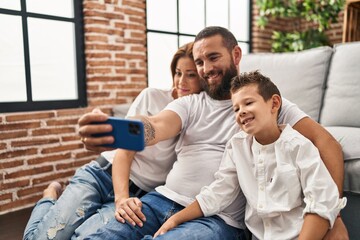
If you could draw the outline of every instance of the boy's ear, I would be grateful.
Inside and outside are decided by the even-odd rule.
[[[278,94],[274,94],[272,97],[272,111],[276,112],[277,111],[280,109],[281,103],[281,98]]]

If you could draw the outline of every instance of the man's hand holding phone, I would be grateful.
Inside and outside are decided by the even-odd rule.
[[[84,114],[78,121],[79,127],[79,134],[83,143],[84,143],[87,150],[98,152],[101,152],[114,149],[109,147],[104,147],[104,145],[111,144],[114,142],[114,138],[108,135],[100,136],[96,136],[96,134],[101,134],[110,133],[112,130],[112,126],[106,123],[108,116],[99,109],[95,108],[92,112]],[[97,124],[92,124],[96,122]]]
[[[104,147],[118,148],[136,151],[141,151],[145,148],[144,133],[144,129],[143,124],[140,120],[132,119],[125,119],[113,117],[108,117],[108,119],[104,122],[112,125],[112,131],[108,133],[96,134],[94,135],[102,137],[105,136],[111,136],[114,138],[114,142],[110,144],[105,144]]]
[[[120,148],[138,151],[142,151],[145,146],[143,125],[141,121],[135,120],[131,120],[109,117],[104,113],[98,109],[94,109],[91,113],[87,113],[80,118],[78,122],[80,127],[79,132],[82,141],[88,150],[99,152]]]

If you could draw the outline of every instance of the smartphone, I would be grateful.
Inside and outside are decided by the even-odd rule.
[[[145,148],[144,133],[144,129],[143,124],[140,120],[128,119],[117,118],[113,117],[109,117],[107,121],[96,123],[99,124],[111,124],[113,129],[111,132],[102,134],[97,134],[93,136],[114,136],[114,142],[111,144],[102,145],[106,147],[119,148],[137,151],[141,151]]]

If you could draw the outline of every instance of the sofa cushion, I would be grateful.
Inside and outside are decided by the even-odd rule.
[[[360,50],[360,42],[353,42],[351,43],[338,44],[334,46],[334,52],[330,66],[326,92],[324,96],[324,103],[320,119],[320,123],[326,126],[351,126],[360,127]]]
[[[359,145],[360,141],[360,128],[348,127],[325,127],[334,137],[337,141],[341,144],[345,161],[350,160],[356,159],[360,159],[360,149]],[[359,174],[360,172],[360,167],[359,169]]]
[[[131,105],[131,103],[125,103],[123,104],[115,105],[112,110],[113,112],[113,116],[121,118],[125,118],[125,116],[126,116],[129,109]]]
[[[294,53],[261,53],[244,55],[241,61],[240,70],[241,72],[258,70],[263,74],[271,78],[271,79],[278,87],[281,92],[282,96],[295,103],[312,118],[317,121],[319,120],[319,114],[321,105],[321,101],[325,84],[325,80],[327,76],[330,59],[333,51],[331,47],[321,47]]]
[[[325,127],[335,138],[341,145],[342,147],[345,164],[344,165],[345,170],[344,179],[344,191],[355,193],[360,193],[360,150],[359,146],[360,140],[360,128],[348,127]]]
[[[345,173],[344,176],[344,180],[343,191],[348,192],[360,194],[360,180],[359,182],[360,176],[360,157],[359,159],[355,159],[351,160],[345,162],[344,169]]]

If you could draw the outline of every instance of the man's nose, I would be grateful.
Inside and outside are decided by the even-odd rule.
[[[210,73],[213,69],[213,65],[209,62],[204,62],[203,69],[203,71],[205,75]]]

